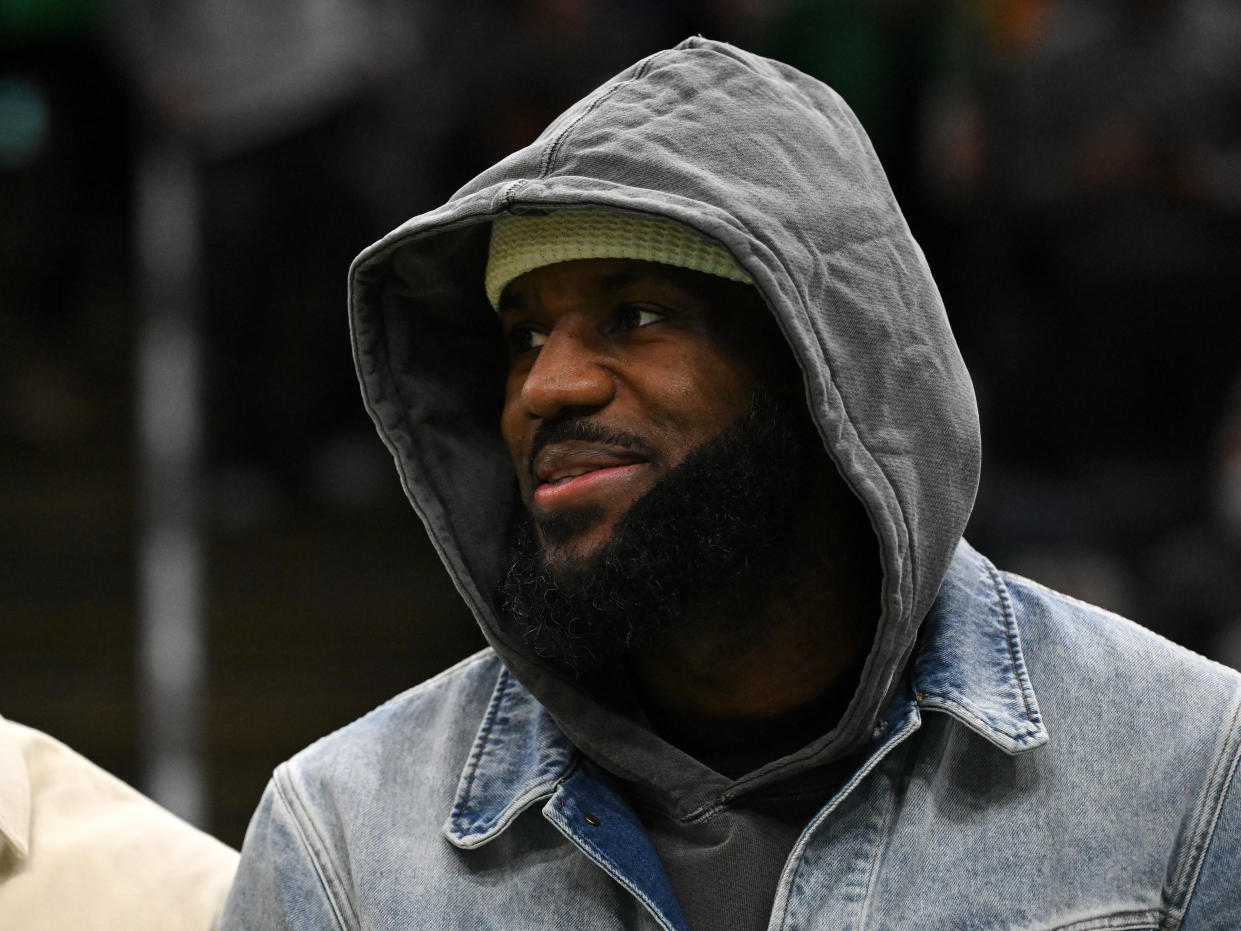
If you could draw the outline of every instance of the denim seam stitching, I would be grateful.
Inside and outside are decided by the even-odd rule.
[[[455,824],[465,818],[471,799],[473,785],[481,763],[487,752],[487,746],[498,715],[498,709],[511,687],[512,679],[506,667],[502,667],[498,679],[496,689],[486,713],[472,752],[467,764],[469,775],[459,799],[452,812],[451,818]]]
[[[565,806],[566,800],[562,799],[555,807],[563,824],[563,830],[568,832],[569,839],[582,849],[593,852],[609,875],[643,904],[667,927],[675,927],[664,912],[643,890],[632,883],[616,861],[609,856],[602,848],[572,831],[569,826]]]
[[[1151,920],[1163,921],[1169,915],[1164,908],[1141,911],[1130,911],[1096,916],[1074,922],[1070,924],[1057,926],[1053,931],[1147,931],[1151,926]]]
[[[775,918],[774,909],[782,904],[784,909],[779,927],[784,928],[788,926],[789,916],[788,904],[792,897],[792,893],[805,864],[805,853],[809,846],[811,836],[831,815],[847,796],[851,794],[890,753],[912,733],[918,729],[918,721],[908,717],[892,734],[871,759],[844,785],[821,811],[813,817],[794,845],[789,857],[797,856],[798,860],[788,879],[787,890],[781,904],[783,874],[777,888],[776,899],[773,903],[773,913],[771,917]]]
[[[1219,820],[1224,802],[1241,766],[1241,702],[1234,696],[1233,713],[1225,743],[1231,750],[1218,756],[1208,779],[1206,789],[1209,801],[1195,815],[1186,857],[1173,876],[1172,891],[1181,890],[1169,910],[1178,927],[1187,912]]]
[[[984,566],[992,582],[997,596],[1001,604],[1005,622],[1006,643],[1013,669],[1018,681],[1020,694],[1027,719],[1035,725],[1041,724],[1040,716],[1031,708],[1026,689],[1031,687],[1028,683],[1028,674],[1023,661],[1019,659],[1019,650],[1016,643],[1017,631],[1015,616],[1007,591],[997,570],[991,563],[987,562]]]
[[[306,853],[310,859],[325,896],[339,927],[343,931],[356,926],[350,924],[342,913],[342,909],[333,892],[333,885],[326,874],[330,872],[335,879],[335,870],[330,868],[330,864],[322,863],[316,852],[317,848],[327,850],[327,845],[314,826],[313,820],[308,817],[305,824],[299,813],[306,815],[309,811],[308,806],[302,804],[299,794],[291,783],[287,787],[282,784],[282,776],[289,777],[279,769],[273,777],[272,783],[277,796],[292,817],[292,821]],[[311,844],[311,834],[316,844]]]
[[[961,719],[963,723],[973,722],[976,728],[972,728],[991,743],[998,746],[995,736],[999,732],[1005,737],[1011,737],[1018,750],[1029,749],[1026,745],[1035,732],[1027,728],[1016,731],[1012,734],[1002,733],[995,723],[985,718],[967,705],[945,697],[933,695],[918,699],[919,708],[932,711],[939,710]],[[1000,747],[1007,752],[1008,748]]]
[[[877,884],[877,878],[892,842],[891,821],[896,814],[897,806],[892,793],[888,793],[885,798],[887,809],[883,816],[881,826],[882,832],[869,868],[859,918],[859,927],[864,931],[867,926],[874,902],[873,893]]]

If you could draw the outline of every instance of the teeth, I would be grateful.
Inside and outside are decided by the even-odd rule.
[[[570,471],[555,477],[551,480],[551,484],[561,484],[594,470],[583,466],[582,468]]]

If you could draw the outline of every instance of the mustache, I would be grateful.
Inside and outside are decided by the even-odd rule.
[[[571,417],[543,421],[535,430],[528,459],[528,469],[533,475],[535,459],[542,450],[550,444],[567,441],[576,441],[601,444],[631,451],[650,458],[650,450],[644,441],[636,434],[607,427],[587,418]]]

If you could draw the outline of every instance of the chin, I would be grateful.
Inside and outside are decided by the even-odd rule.
[[[568,536],[540,533],[541,556],[547,570],[553,575],[572,575],[588,569],[595,563],[611,539],[613,523],[601,526],[596,525]]]
[[[573,574],[589,567],[598,558],[606,543],[607,539],[597,539],[592,535],[587,539],[576,539],[572,541],[550,544],[544,543],[542,555],[548,570],[554,574]]]

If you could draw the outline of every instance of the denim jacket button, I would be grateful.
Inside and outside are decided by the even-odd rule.
[[[583,816],[584,820],[591,826],[597,826],[601,823],[597,816],[587,811]]]

